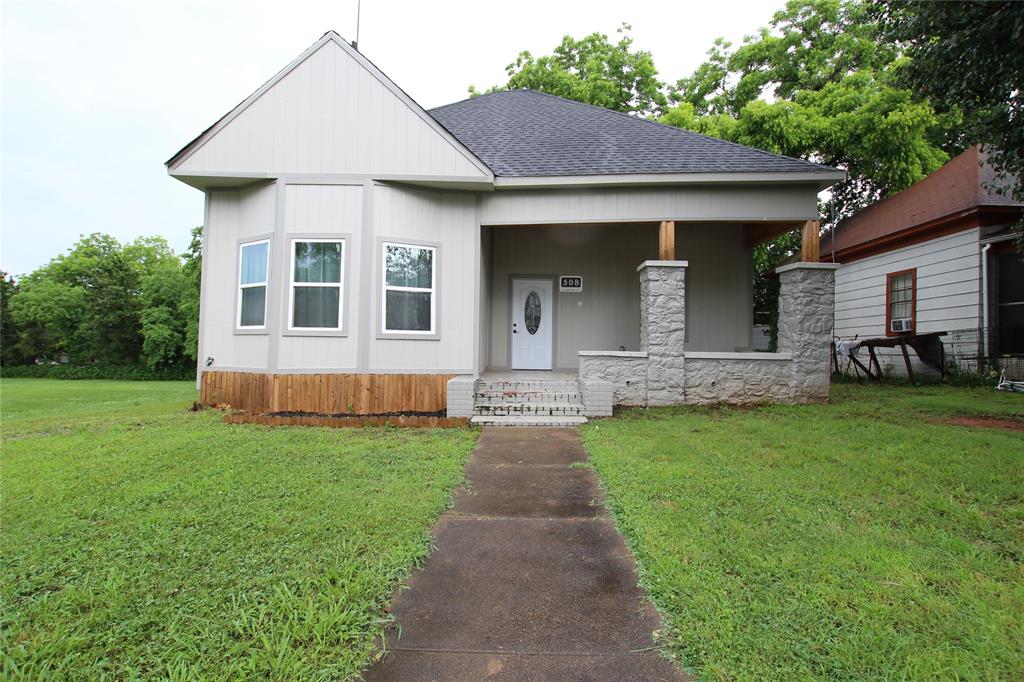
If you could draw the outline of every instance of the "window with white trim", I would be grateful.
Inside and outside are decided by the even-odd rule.
[[[268,276],[269,266],[269,239],[240,244],[239,250],[239,292],[238,296],[237,327],[241,329],[266,329]]]
[[[436,333],[436,247],[383,242],[382,333],[419,334],[427,335]]]
[[[291,243],[291,274],[289,308],[289,330],[338,330],[342,329],[343,311],[344,239],[293,239]]]

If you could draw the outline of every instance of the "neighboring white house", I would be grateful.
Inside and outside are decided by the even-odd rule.
[[[995,187],[1006,185],[996,181],[980,150],[974,146],[916,184],[857,213],[822,240],[822,261],[843,263],[835,278],[835,334],[842,338],[866,338],[943,332],[947,358],[969,369],[977,367],[978,357],[1004,358],[1024,355],[1024,264],[1017,253],[1012,225],[1021,217],[1021,205]],[[880,362],[896,373],[905,372],[900,350],[879,348]]]
[[[204,401],[228,403],[251,411],[337,414],[438,413],[495,417],[526,413],[558,417],[608,413],[612,404],[823,399],[827,394],[833,268],[815,263],[799,264],[783,274],[783,308],[793,320],[776,353],[751,353],[751,247],[817,217],[817,193],[844,176],[836,169],[728,143],[626,115],[532,91],[494,92],[426,112],[340,36],[332,31],[167,162],[168,174],[205,192],[206,205],[200,335],[200,380]],[[568,407],[512,408],[490,394],[566,388]],[[545,375],[496,375],[497,371],[547,371]],[[797,306],[809,290],[815,292],[815,305]],[[566,386],[524,384],[554,378]]]

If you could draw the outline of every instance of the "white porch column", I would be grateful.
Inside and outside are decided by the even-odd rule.
[[[829,349],[834,327],[834,275],[840,264],[801,262],[780,267],[775,271],[780,277],[778,351],[792,353],[792,398],[798,402],[822,402],[828,400],[830,383],[830,354]]]
[[[688,261],[645,261],[637,269],[640,274],[640,340],[641,350],[647,353],[647,404],[651,406],[680,404],[684,402],[685,372],[684,346],[685,334],[685,273]]]

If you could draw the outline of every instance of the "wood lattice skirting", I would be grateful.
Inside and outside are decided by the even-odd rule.
[[[273,415],[281,413],[300,413],[304,416],[378,416],[395,415],[444,417],[447,405],[447,382],[455,375],[449,374],[275,374],[217,371],[207,371],[202,374],[200,400],[203,405],[227,406],[254,415]]]

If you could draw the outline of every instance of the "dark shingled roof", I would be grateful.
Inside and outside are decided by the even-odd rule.
[[[427,112],[492,169],[497,177],[685,173],[769,173],[833,171],[831,167],[770,153],[602,108],[530,90],[514,90],[487,94],[433,109]]]

